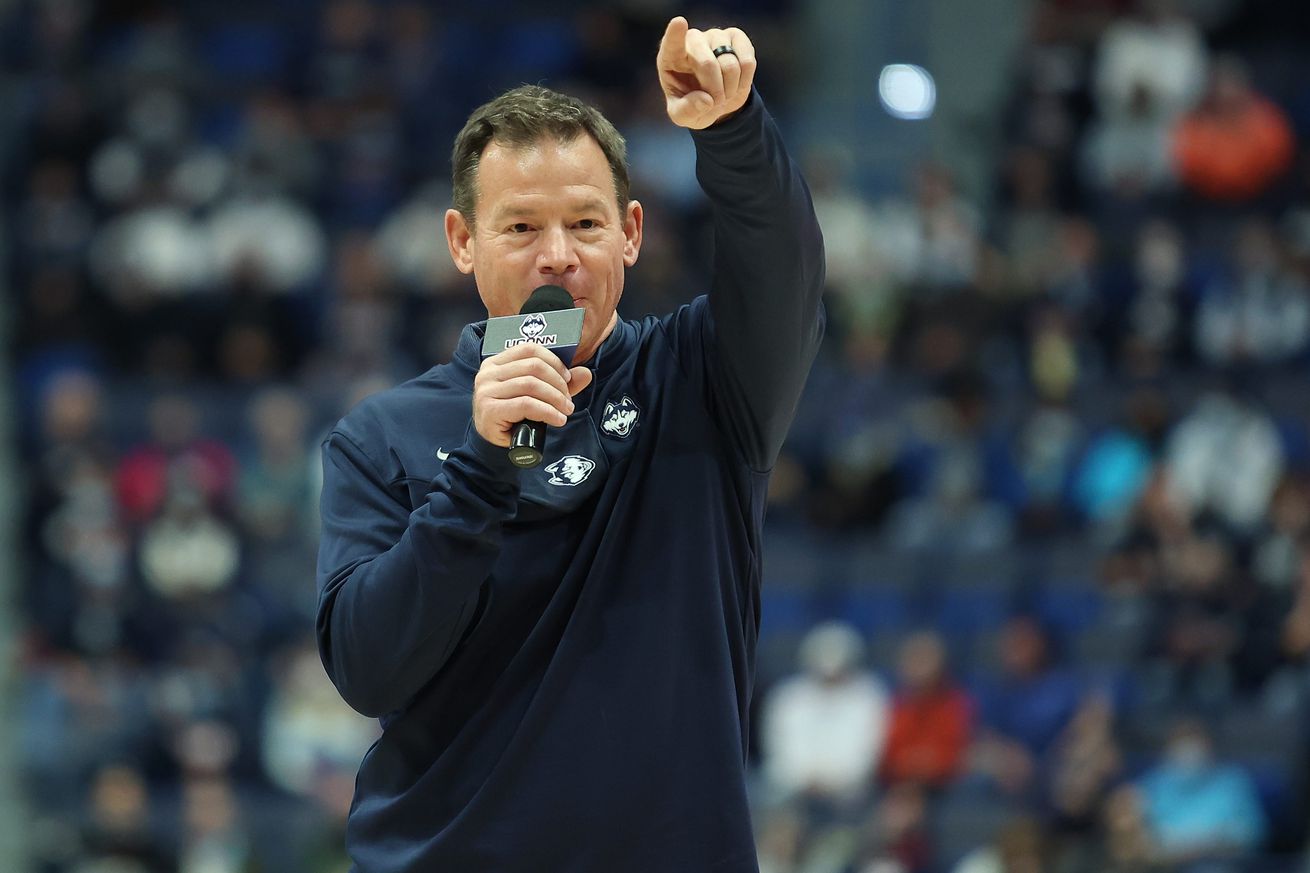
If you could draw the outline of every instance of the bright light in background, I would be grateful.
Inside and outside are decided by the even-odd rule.
[[[927,118],[931,115],[935,106],[936,94],[935,82],[930,74],[919,66],[908,64],[892,64],[883,68],[879,78],[879,92],[882,104],[889,114],[898,118],[914,120]]]

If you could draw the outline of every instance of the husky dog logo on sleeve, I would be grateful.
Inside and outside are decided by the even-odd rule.
[[[625,394],[616,402],[611,400],[605,404],[601,421],[601,430],[608,435],[620,438],[627,438],[632,431],[640,414],[640,409],[630,397]]]
[[[593,460],[577,455],[568,455],[554,462],[545,468],[545,472],[551,474],[548,484],[564,486],[575,486],[585,481],[594,469],[596,465]]]

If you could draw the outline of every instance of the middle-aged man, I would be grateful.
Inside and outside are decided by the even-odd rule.
[[[659,319],[619,320],[615,308],[642,241],[643,207],[630,198],[622,138],[594,108],[541,87],[519,87],[475,111],[454,143],[454,208],[446,214],[446,239],[457,267],[473,277],[490,317],[517,313],[535,287],[558,284],[586,314],[573,367],[529,343],[481,360],[482,323],[466,327],[451,362],[363,402],[325,440],[317,632],[323,663],[347,703],[382,720],[384,734],[362,761],[346,842],[359,873],[526,871],[557,873],[744,873],[758,870],[744,784],[750,696],[760,608],[761,538],[767,483],[822,333],[823,245],[806,188],[752,85],[756,64],[752,43],[740,29],[695,30],[680,16],[668,24],[656,61],[671,120],[692,130],[699,179],[713,206],[717,250],[708,294]],[[522,470],[506,459],[512,425],[526,418],[550,425],[543,464]]]

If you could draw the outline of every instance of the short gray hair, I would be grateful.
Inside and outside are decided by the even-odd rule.
[[[474,110],[455,140],[452,155],[452,206],[463,215],[471,227],[474,223],[477,193],[476,176],[482,154],[491,142],[513,147],[529,147],[547,137],[568,143],[584,134],[590,136],[600,147],[611,169],[620,215],[625,214],[630,197],[630,185],[625,140],[611,122],[596,108],[578,99],[538,85],[522,85],[503,94]]]

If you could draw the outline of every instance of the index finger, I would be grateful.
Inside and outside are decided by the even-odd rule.
[[[690,25],[684,16],[677,16],[670,20],[663,35],[657,55],[657,63],[663,67],[667,67],[678,61],[685,61],[686,55],[686,36]]]
[[[546,347],[536,343],[521,343],[493,356],[494,363],[502,364],[534,357],[538,357],[545,361],[567,381],[568,370],[558,356]]]

